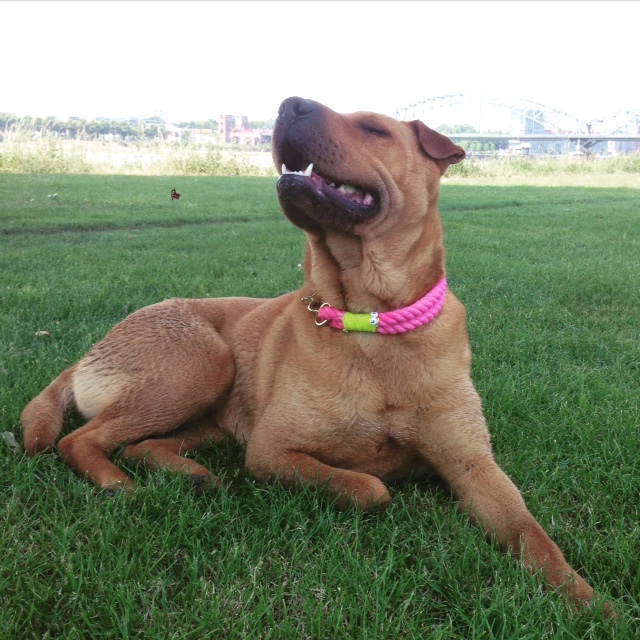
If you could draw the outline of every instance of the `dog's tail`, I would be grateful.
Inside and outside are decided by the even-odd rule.
[[[26,406],[21,415],[21,422],[24,434],[24,446],[28,455],[32,456],[38,453],[52,449],[56,443],[63,425],[64,412],[74,399],[72,384],[75,365],[62,373],[46,388]]]

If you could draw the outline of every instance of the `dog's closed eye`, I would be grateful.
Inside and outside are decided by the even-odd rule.
[[[379,127],[365,122],[361,122],[360,125],[361,129],[365,132],[382,136],[391,137],[391,134],[387,131]]]

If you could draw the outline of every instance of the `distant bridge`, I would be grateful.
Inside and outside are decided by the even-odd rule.
[[[453,117],[456,125],[470,124],[476,132],[465,132],[443,131],[453,139],[481,141],[503,140],[515,137],[522,141],[536,141],[540,143],[553,143],[561,141],[568,141],[575,144],[577,149],[589,151],[598,143],[608,141],[616,143],[640,143],[640,108],[622,111],[586,122],[553,107],[524,99],[484,94],[451,94],[427,99],[400,107],[391,114],[401,120],[421,119],[433,127],[443,124],[451,126]]]

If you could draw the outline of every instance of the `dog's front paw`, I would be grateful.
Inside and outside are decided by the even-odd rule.
[[[209,475],[191,474],[190,473],[189,478],[195,489],[196,495],[200,496],[201,495],[207,493],[212,490],[218,489],[223,486],[219,479],[214,476]]]
[[[380,480],[371,476],[365,480],[360,480],[356,486],[346,487],[340,492],[336,501],[336,505],[341,509],[354,507],[366,511],[384,511],[389,505],[391,501],[391,496],[388,490]]]

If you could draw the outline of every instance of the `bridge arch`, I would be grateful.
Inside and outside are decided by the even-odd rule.
[[[575,135],[630,133],[628,134],[640,134],[640,108],[622,111],[586,122],[551,106],[521,98],[484,94],[450,94],[426,99],[398,107],[391,115],[402,120],[421,119],[433,126],[444,124],[454,125],[469,124],[475,128],[477,133],[488,133],[492,131],[499,131],[515,136],[528,134]],[[459,119],[465,117],[472,122],[464,122]],[[457,122],[452,122],[451,117],[458,118]]]
[[[623,111],[618,111],[612,114],[592,120],[590,123],[594,131],[609,134],[640,134],[640,108]]]

